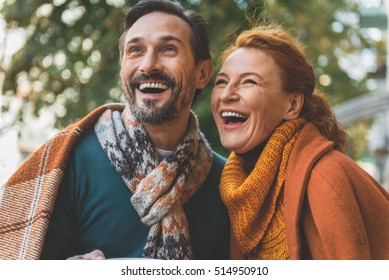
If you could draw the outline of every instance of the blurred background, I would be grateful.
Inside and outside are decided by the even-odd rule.
[[[79,119],[98,106],[108,102],[124,102],[119,79],[119,58],[117,42],[122,21],[127,11],[136,1],[114,0],[0,0],[0,186],[10,175],[36,148],[62,128]],[[283,24],[305,44],[308,58],[314,67],[317,79],[317,88],[326,93],[339,120],[350,136],[349,155],[389,190],[389,83],[387,67],[388,63],[388,0],[320,0],[310,1],[288,0],[181,0],[181,5],[199,11],[206,19],[209,25],[212,54],[218,71],[219,67],[218,54],[226,44],[232,41],[238,32],[259,22]],[[199,116],[201,128],[214,149],[224,155],[229,155],[220,145],[218,135],[209,106],[212,84],[212,80],[193,109]]]

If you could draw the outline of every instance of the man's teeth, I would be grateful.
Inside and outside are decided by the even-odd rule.
[[[247,116],[240,114],[236,112],[224,112],[220,115],[223,117],[232,117],[243,118],[247,118]]]
[[[139,86],[140,91],[141,90],[142,90],[146,88],[155,88],[165,90],[167,89],[167,86],[163,84],[159,83],[144,83]]]

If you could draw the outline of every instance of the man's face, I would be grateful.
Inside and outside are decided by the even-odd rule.
[[[185,21],[176,16],[158,12],[153,12],[140,17],[127,32],[124,43],[124,53],[122,59],[120,75],[127,100],[135,116],[142,122],[150,124],[158,124],[178,119],[182,113],[190,110],[191,105],[196,86],[196,70],[190,39],[190,27]]]

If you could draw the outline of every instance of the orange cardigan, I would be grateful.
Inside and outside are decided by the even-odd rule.
[[[347,156],[333,149],[333,143],[324,137],[313,124],[308,122],[304,126],[292,150],[287,168],[284,192],[284,214],[288,247],[291,259],[389,259],[389,194],[379,183]],[[231,233],[231,258],[240,259],[244,257]]]
[[[285,220],[289,252],[292,259],[308,258],[319,259],[389,259],[389,194],[381,185],[351,159],[345,155],[333,149],[332,142],[323,137],[312,123],[307,123],[303,128],[293,148],[288,164],[285,185]]]

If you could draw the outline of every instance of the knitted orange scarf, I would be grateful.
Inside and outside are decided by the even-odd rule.
[[[242,159],[232,152],[228,159],[222,174],[220,186],[221,196],[229,211],[233,233],[242,251],[251,259],[288,259],[289,255],[287,245],[283,212],[284,211],[283,198],[283,188],[285,177],[287,164],[292,148],[305,121],[304,119],[300,118],[294,120],[285,122],[276,129],[270,138],[251,173],[247,174],[244,168]]]

